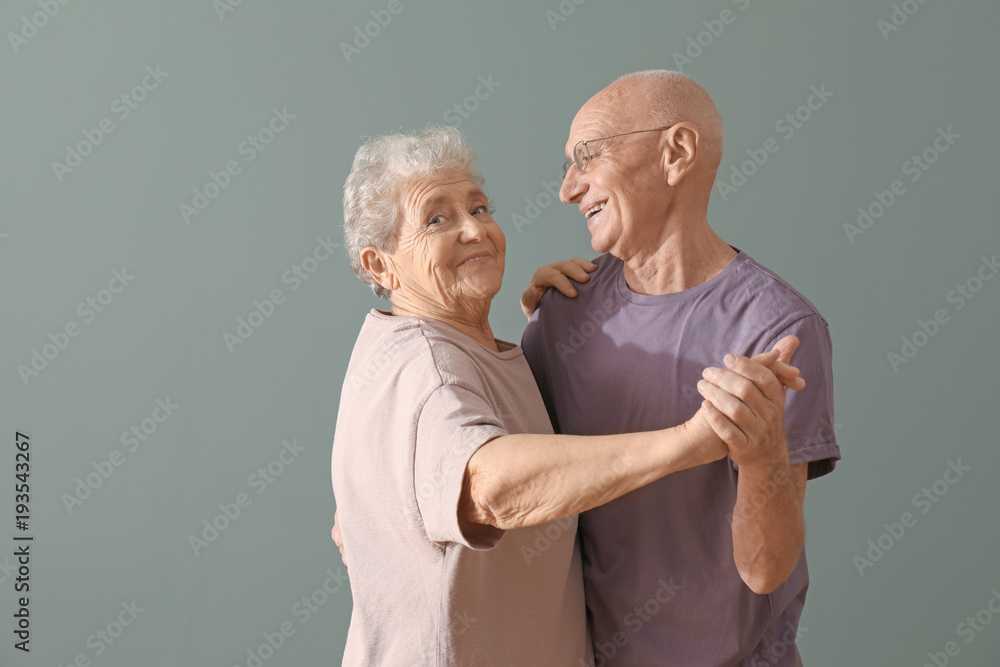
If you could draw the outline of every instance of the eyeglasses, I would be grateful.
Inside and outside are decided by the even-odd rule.
[[[564,180],[571,166],[575,163],[580,171],[584,172],[587,168],[591,160],[600,155],[598,152],[591,153],[588,144],[622,136],[640,133],[665,130],[673,126],[673,124],[662,127],[644,130],[638,130],[587,140],[582,140],[576,143],[573,154],[573,159],[567,160],[563,166],[563,178]]]

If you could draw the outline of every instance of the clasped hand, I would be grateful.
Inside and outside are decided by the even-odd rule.
[[[786,389],[800,390],[805,387],[805,380],[799,376],[799,369],[787,363],[799,345],[798,337],[790,335],[777,342],[771,351],[750,358],[735,354],[727,354],[724,358],[725,367],[710,367],[705,369],[697,387],[704,400],[695,419],[703,418],[728,449],[728,455],[741,468],[771,469],[777,466],[789,466],[789,458],[783,418]]]

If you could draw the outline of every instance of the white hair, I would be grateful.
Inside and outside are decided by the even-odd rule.
[[[354,159],[352,169],[345,183],[343,200],[345,245],[353,272],[381,298],[391,299],[390,291],[378,284],[370,273],[361,265],[361,251],[368,246],[390,253],[395,249],[399,222],[402,216],[401,197],[407,186],[416,180],[435,176],[443,172],[456,170],[464,172],[482,189],[484,181],[478,170],[476,154],[461,133],[453,126],[432,126],[419,133],[384,135],[370,139],[359,148]]]

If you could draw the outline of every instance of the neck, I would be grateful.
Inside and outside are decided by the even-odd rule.
[[[448,309],[433,303],[418,303],[407,299],[405,295],[394,295],[391,313],[397,316],[417,317],[436,320],[452,327],[475,340],[484,346],[494,351],[499,351],[488,320],[491,299],[474,302],[462,308]]]
[[[713,231],[704,216],[677,223],[671,220],[664,224],[660,235],[637,252],[622,258],[624,262],[624,275],[629,288],[635,293],[652,295],[676,293],[700,285],[721,273],[737,254],[734,250]]]

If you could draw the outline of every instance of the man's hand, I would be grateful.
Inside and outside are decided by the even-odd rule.
[[[706,368],[697,389],[705,399],[702,406],[707,420],[714,430],[728,445],[730,458],[741,468],[748,467],[761,469],[789,465],[788,450],[784,429],[783,414],[785,399],[785,386],[798,390],[806,385],[794,368],[785,363],[798,346],[798,338],[789,335],[777,343],[772,350],[752,359],[729,353],[724,360],[728,368]]]
[[[338,521],[339,510],[335,510],[335,522],[331,532],[331,536],[333,540],[338,547],[345,567],[347,566],[346,556],[342,537]]]
[[[713,412],[707,408],[698,411],[686,425],[699,451],[700,463],[711,463],[731,453],[729,446],[729,439],[724,438],[720,430],[726,417],[716,414],[713,423]],[[799,369],[786,363],[799,344],[796,337],[790,336],[779,341],[771,351],[756,356],[746,361],[750,364],[761,366],[778,383],[783,404],[784,391],[781,386],[796,390],[804,388],[806,382],[799,375]],[[705,404],[711,404],[706,398]]]
[[[521,297],[521,307],[525,315],[530,318],[538,303],[549,287],[554,287],[567,297],[575,297],[577,293],[571,282],[570,278],[579,282],[585,282],[589,280],[589,273],[597,269],[596,265],[586,260],[575,258],[571,260],[562,261],[540,267],[535,273],[530,284]]]

